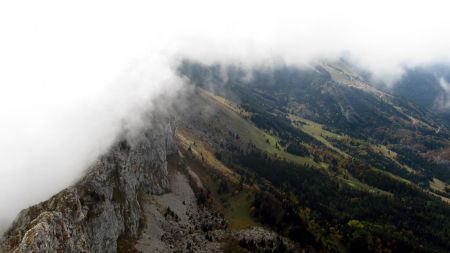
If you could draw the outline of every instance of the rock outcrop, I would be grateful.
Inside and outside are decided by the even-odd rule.
[[[138,236],[142,211],[139,197],[145,194],[161,194],[170,190],[167,166],[167,155],[176,152],[176,147],[173,140],[173,125],[168,118],[151,123],[151,128],[143,130],[141,134],[131,141],[123,139],[114,144],[108,153],[100,157],[97,162],[90,167],[85,175],[79,182],[55,195],[48,200],[24,210],[20,213],[10,228],[5,234],[0,250],[6,252],[116,252],[118,239],[123,237],[130,238]]]
[[[222,252],[222,245],[221,240],[215,240],[212,235],[214,233],[225,233],[227,225],[223,217],[218,213],[210,209],[200,207],[197,203],[197,199],[189,183],[186,175],[177,170],[171,170],[170,173],[171,192],[160,195],[152,195],[144,194],[143,211],[145,219],[140,237],[135,242],[135,249],[141,252]]]

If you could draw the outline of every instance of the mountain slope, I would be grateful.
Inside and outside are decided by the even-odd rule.
[[[247,73],[234,66],[207,66],[187,62],[179,70],[197,86],[210,92],[198,92],[210,97],[218,108],[216,116],[210,120],[204,119],[206,131],[195,121],[188,125],[195,125],[199,140],[203,139],[214,151],[216,158],[243,177],[243,181],[262,191],[254,195],[252,206],[253,217],[272,227],[280,233],[300,241],[293,217],[297,217],[306,234],[315,238],[316,249],[370,251],[385,249],[404,251],[444,252],[448,249],[449,209],[449,164],[445,157],[449,145],[447,128],[439,121],[433,119],[433,113],[408,101],[375,89],[350,71],[332,63],[321,64],[311,69],[298,69],[294,67],[282,66],[272,69],[257,69]],[[269,206],[277,206],[277,202],[282,206],[287,204],[295,209],[274,209]],[[250,132],[264,131],[259,135],[248,135],[244,129],[259,128]],[[269,201],[272,197],[283,202]],[[289,222],[283,221],[289,213]],[[239,123],[233,118],[240,117]]]
[[[23,211],[5,235],[2,245],[5,251],[26,252],[54,251],[79,252],[354,252],[447,252],[450,248],[450,172],[450,130],[429,110],[408,100],[377,89],[345,62],[320,62],[309,68],[302,69],[285,65],[247,70],[234,66],[209,66],[187,61],[179,67],[179,74],[194,85],[169,115],[155,117],[134,139],[121,138],[87,173],[79,182],[44,202]]]
[[[154,118],[142,132],[132,139],[122,138],[88,170],[86,175],[76,184],[60,192],[48,200],[26,209],[20,213],[0,242],[0,252],[178,252],[183,251],[206,252],[234,251],[240,242],[257,243],[264,242],[264,245],[252,246],[261,251],[283,249],[293,252],[300,250],[295,242],[261,227],[245,226],[235,229],[228,229],[228,216],[224,217],[224,212],[211,196],[210,190],[194,170],[203,173],[211,166],[207,164],[203,165],[184,145],[173,121],[165,116],[159,116]]]
[[[175,152],[170,123],[166,120],[159,122],[152,122],[153,127],[158,130],[144,132],[133,147],[126,141],[120,141],[113,147],[109,153],[103,156],[88,170],[86,175],[76,184],[57,194],[47,201],[31,207],[21,212],[12,226],[6,233],[2,246],[6,252],[47,252],[51,251],[66,252],[115,252],[119,236],[134,237],[138,235],[141,212],[139,201],[139,195],[145,192],[150,193],[160,193],[167,192],[169,188],[166,155]]]

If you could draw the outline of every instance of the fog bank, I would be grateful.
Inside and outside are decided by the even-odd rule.
[[[278,58],[289,64],[303,66],[313,60],[322,58],[331,59],[346,55],[363,68],[370,70],[375,77],[390,83],[400,77],[404,67],[436,61],[447,62],[450,58],[450,15],[445,1],[376,1],[246,1],[165,1],[159,4],[142,1],[19,1],[0,2],[0,230],[8,224],[21,209],[45,199],[75,181],[98,155],[106,151],[125,125],[131,129],[139,127],[142,113],[153,110],[155,99],[164,94],[174,96],[183,90],[183,82],[173,73],[178,60],[186,57],[206,63],[238,63],[246,66],[269,64]]]

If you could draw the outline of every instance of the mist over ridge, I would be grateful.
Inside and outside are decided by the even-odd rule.
[[[418,1],[409,1],[407,11],[402,3],[385,1],[369,4],[358,1],[318,1],[314,3],[291,1],[278,5],[271,1],[249,2],[230,1],[219,3],[204,1],[168,1],[162,5],[138,1],[128,4],[118,1],[79,1],[69,4],[56,1],[15,1],[0,3],[0,113],[1,117],[0,144],[0,232],[22,208],[43,200],[77,180],[88,166],[111,145],[124,126],[132,130],[140,127],[142,115],[161,105],[154,105],[161,96],[175,97],[186,88],[184,80],[177,76],[175,70],[181,60],[187,58],[207,64],[235,64],[248,68],[260,65],[269,67],[280,58],[284,63],[302,68],[319,59],[336,60],[343,56],[348,57],[352,63],[371,73],[374,80],[380,80],[389,86],[401,79],[407,68],[438,62],[449,64],[450,53],[450,18],[444,1],[428,4]],[[450,80],[438,79],[444,88]]]

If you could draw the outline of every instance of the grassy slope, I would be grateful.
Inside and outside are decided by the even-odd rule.
[[[218,194],[219,184],[220,180],[225,180],[232,184],[238,185],[240,176],[218,160],[215,157],[202,141],[187,130],[179,127],[176,131],[176,138],[180,147],[192,156],[189,166],[199,177],[204,187],[210,191],[213,198],[220,206],[228,222],[231,229],[241,229],[253,227],[257,224],[250,216],[251,203],[252,199],[249,193],[253,190],[249,187],[245,187],[240,191],[234,191],[224,195]]]
[[[258,128],[248,120],[250,114],[237,105],[223,97],[211,93],[206,91],[201,91],[201,98],[205,104],[213,105],[215,111],[213,120],[210,115],[205,115],[203,121],[209,121],[212,126],[223,131],[215,134],[224,135],[229,131],[239,135],[242,149],[246,148],[245,143],[252,143],[259,149],[264,151],[280,159],[284,159],[299,164],[307,164],[316,168],[327,169],[329,165],[321,162],[315,162],[312,157],[303,157],[294,155],[285,151],[285,147],[280,146],[278,137],[271,133]],[[359,146],[360,151],[365,153],[365,149],[370,149],[392,160],[401,167],[410,172],[415,172],[414,169],[397,161],[397,154],[384,145],[370,143],[366,141],[352,138],[346,135],[339,134],[326,130],[323,125],[314,122],[291,114],[289,114],[292,124],[322,143],[333,152],[330,154],[339,159],[346,158],[351,160],[351,156],[344,151],[332,144],[328,139],[334,139],[347,142],[351,142]],[[241,177],[217,159],[211,150],[214,150],[205,140],[198,136],[195,136],[185,130],[181,129],[179,131],[182,140],[184,140],[186,148],[191,147],[193,153],[199,159],[203,159],[206,164],[228,178],[231,182],[237,183]],[[240,193],[221,200],[222,205],[226,206],[225,213],[233,228],[244,228],[252,225],[254,221],[248,216],[251,202],[243,197],[244,193]],[[337,175],[337,180],[350,186],[357,189],[375,194],[393,195],[390,193],[364,183],[355,178],[350,173],[345,173],[345,175]],[[371,169],[407,184],[414,184],[406,179],[395,175],[389,172],[374,167]],[[431,188],[440,188],[436,182],[431,183]],[[212,189],[217,189],[217,185],[211,184]]]
[[[301,164],[308,164],[315,167],[324,167],[324,165],[314,162],[311,157],[303,157],[294,155],[287,152],[282,147],[278,148],[276,144],[279,143],[279,139],[275,135],[257,128],[254,124],[244,118],[249,114],[242,110],[232,109],[234,108],[238,108],[238,106],[220,96],[215,96],[208,92],[203,92],[204,99],[214,103],[217,109],[218,117],[214,118],[217,120],[214,124],[221,128],[225,126],[245,140],[252,142],[257,148],[262,150],[277,157]]]
[[[252,123],[246,119],[249,113],[227,99],[209,92],[202,93],[204,99],[209,103],[213,102],[217,109],[217,114],[219,114],[214,123],[220,128],[224,126],[236,133],[242,138],[253,143],[257,148],[282,159],[285,159],[300,164],[307,164],[317,168],[327,168],[329,164],[319,163],[315,162],[311,157],[302,157],[291,154],[285,151],[284,147],[276,148],[279,143],[279,139],[274,135],[258,128]],[[328,141],[327,138],[342,140],[352,141],[360,144],[362,148],[367,146],[382,153],[382,154],[400,164],[396,159],[396,153],[392,151],[386,146],[367,143],[366,141],[354,139],[346,135],[341,135],[325,130],[322,125],[306,119],[290,114],[289,116],[294,126],[299,128],[306,133],[310,135],[338,154],[337,158],[349,158],[350,156]],[[354,188],[372,193],[385,194],[390,195],[390,193],[368,185],[348,174],[345,179],[340,175],[338,179],[342,182]],[[411,183],[410,181],[394,175],[390,172],[381,171],[384,173],[394,178],[406,183]],[[412,169],[402,164],[407,171]],[[378,171],[380,170],[373,168]]]
[[[189,165],[200,178],[206,188],[210,190],[212,196],[219,205],[232,230],[242,229],[260,225],[251,215],[253,198],[256,188],[245,184],[242,190],[234,190],[226,194],[219,194],[218,191],[221,178],[225,178],[232,183],[238,183],[241,176],[217,159],[214,152],[216,143],[209,142],[208,135],[212,134],[220,138],[229,138],[228,133],[230,131],[240,136],[239,142],[244,150],[250,141],[258,148],[280,158],[302,164],[308,161],[316,168],[328,168],[315,162],[309,157],[299,157],[286,152],[284,148],[278,149],[276,145],[280,141],[275,135],[257,128],[253,123],[248,120],[248,114],[243,109],[224,98],[205,93],[201,95],[205,103],[213,105],[215,109],[213,116],[205,114],[201,120],[208,122],[208,126],[222,131],[211,130],[201,131],[206,136],[198,135],[188,129],[177,128],[177,138],[183,143],[185,151],[190,148],[192,155],[203,165]],[[336,158],[347,158],[351,160],[351,156],[344,151],[333,145],[329,138],[352,142],[362,150],[369,148],[396,162],[397,154],[390,150],[388,146],[372,144],[366,141],[352,138],[348,136],[328,131],[320,124],[295,116],[291,116],[294,125],[324,144]],[[337,180],[356,189],[374,194],[379,194],[392,196],[392,193],[373,187],[360,181],[349,174],[345,178],[338,175]],[[382,173],[407,184],[413,184],[409,181],[384,170],[371,168],[377,172]],[[442,184],[433,181],[433,186],[442,190]],[[339,239],[329,242],[333,245],[339,245]],[[332,240],[332,236],[326,240]]]

